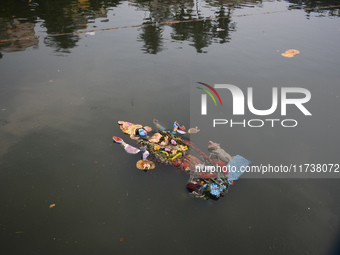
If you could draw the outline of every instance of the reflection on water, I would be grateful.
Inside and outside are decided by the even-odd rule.
[[[173,31],[171,37],[176,40],[183,41],[187,41],[191,42],[191,45],[195,47],[198,53],[204,53],[203,48],[207,47],[214,42],[223,44],[230,41],[230,32],[235,30],[235,23],[231,23],[231,14],[232,10],[228,6],[226,9],[223,5],[214,13],[216,18],[217,19],[212,20],[212,19],[186,23],[176,23],[172,25]],[[182,13],[178,13],[177,20],[185,20],[186,17]],[[204,17],[197,13],[197,18],[201,19]],[[195,17],[188,15],[187,19],[194,19]]]
[[[33,45],[37,45],[37,39],[34,35],[34,23],[45,29],[44,35],[67,34],[62,36],[44,37],[44,43],[48,46],[53,48],[58,52],[69,53],[71,48],[74,48],[79,40],[79,35],[71,34],[81,29],[86,29],[88,24],[97,18],[103,17],[107,17],[108,8],[117,6],[120,1],[98,1],[80,0],[76,1],[66,0],[57,1],[51,0],[34,0],[30,1],[3,1],[0,5],[0,23],[6,24],[1,28],[0,40],[6,39],[11,41],[11,44],[6,43],[0,44],[2,51],[14,51],[18,48],[17,44],[20,44],[22,50]],[[14,30],[18,30],[22,31],[23,27],[27,29],[28,25],[31,29],[31,33],[27,34],[11,36]],[[24,37],[32,36],[27,40],[21,40]],[[28,40],[34,41],[28,44]]]
[[[34,27],[34,23],[25,22],[23,23],[20,21],[26,21],[26,19],[16,19],[16,18],[8,22],[3,21],[5,20],[0,20],[0,25],[3,29],[0,32],[0,37],[8,39],[8,42],[2,44],[1,50],[4,52],[11,52],[20,51],[24,50],[29,47],[37,47],[39,42],[37,37],[35,35]]]
[[[292,4],[289,7],[289,9],[305,9],[305,10],[307,14],[307,18],[310,18],[311,14],[313,13],[317,14],[317,17],[339,17],[340,15],[340,7],[339,9],[340,1],[338,0],[327,0],[319,1],[315,0],[303,1],[289,0],[288,2]]]
[[[67,33],[67,35],[48,37],[44,38],[44,43],[48,46],[54,48],[57,52],[69,53],[71,48],[74,48],[79,40],[79,36],[72,33],[82,29],[86,29],[88,23],[90,23],[97,18],[106,17],[107,15],[108,7],[113,7],[117,5],[119,1],[91,1],[87,0],[69,1],[55,1],[52,0],[48,1],[37,1],[38,7],[37,5],[36,12],[42,20],[43,18],[42,27],[46,28],[46,34],[62,34]]]
[[[212,1],[130,1],[12,0],[0,2],[0,28],[1,38],[0,69],[0,188],[0,237],[3,254],[206,254],[210,253],[251,254],[326,254],[339,239],[339,179],[330,180],[242,179],[234,186],[223,200],[216,203],[191,200],[184,189],[188,176],[167,166],[157,165],[155,171],[145,173],[136,169],[135,165],[140,155],[129,155],[112,144],[112,136],[122,134],[116,121],[125,120],[148,125],[156,117],[169,126],[176,120],[189,126],[189,88],[196,80],[214,84],[221,82],[235,84],[246,91],[246,87],[256,87],[256,108],[267,109],[268,88],[275,86],[297,86],[309,89],[313,96],[307,107],[314,115],[310,118],[299,118],[299,126],[295,129],[226,129],[226,135],[217,139],[233,154],[240,153],[255,162],[268,162],[277,164],[306,163],[338,163],[339,143],[337,110],[339,106],[339,19],[327,14],[339,8],[323,8],[328,18],[317,18],[321,9],[289,11],[286,7],[307,8],[310,2]],[[279,54],[290,48],[300,50],[301,54],[293,58],[284,58]],[[125,26],[126,28],[103,32],[94,31]],[[222,104],[227,108],[232,106],[232,99]],[[315,6],[326,7],[324,2],[315,2]],[[92,30],[94,35],[80,33]],[[310,13],[310,20],[306,20],[306,14]]]
[[[233,6],[229,6],[231,1],[221,1],[218,5],[213,2],[211,4],[219,8],[213,13],[214,16],[207,19],[200,9],[197,3],[190,1],[177,1],[172,2],[164,1],[153,1],[151,2],[145,2],[137,3],[136,6],[143,10],[148,11],[148,16],[144,20],[144,24],[154,24],[171,21],[183,21],[176,23],[170,24],[171,30],[171,39],[179,41],[189,41],[191,46],[195,47],[196,50],[199,54],[204,52],[203,48],[207,47],[214,42],[221,43],[229,42],[230,38],[229,31],[235,31],[235,23],[231,23],[231,15]],[[147,26],[142,28],[142,32],[139,38],[144,44],[142,50],[146,53],[156,54],[157,52],[161,51],[163,42],[162,33],[164,29],[158,26]],[[200,20],[193,22],[184,22],[190,20]]]
[[[42,37],[45,45],[52,48],[57,52],[69,54],[72,48],[76,47],[80,37],[76,32],[84,30],[94,30],[99,27],[93,24],[99,18],[105,18],[100,22],[108,22],[112,20],[113,24],[126,25],[123,21],[114,19],[114,14],[108,13],[125,2],[124,1],[66,0],[34,0],[30,1],[1,1],[0,6],[0,41],[0,51],[6,52],[20,51],[32,46],[37,48],[38,44],[37,32]],[[137,40],[143,43],[142,52],[150,54],[156,54],[165,48],[164,34],[166,27],[157,25],[157,23],[176,21],[183,21],[179,23],[169,24],[171,39],[181,42],[186,41],[195,48],[198,53],[204,53],[206,48],[213,43],[228,43],[231,39],[231,32],[236,31],[236,23],[232,21],[233,10],[247,6],[254,6],[261,7],[262,1],[234,1],[230,0],[214,1],[206,1],[204,6],[199,2],[191,0],[184,1],[129,1],[128,6],[135,8],[137,12],[144,12],[144,17],[139,23],[146,25],[141,28]],[[288,9],[300,9],[304,7],[309,19],[311,13],[317,13],[318,17],[331,16],[329,17],[339,16],[340,7],[327,7],[339,5],[340,1],[289,1],[290,5]],[[184,22],[189,20],[197,20],[194,22]],[[60,35],[58,36],[46,36],[48,35]],[[212,12],[207,12],[208,8]]]

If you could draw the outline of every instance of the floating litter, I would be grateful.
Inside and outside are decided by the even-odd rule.
[[[138,169],[143,170],[150,170],[155,168],[155,163],[153,161],[145,160],[139,160],[138,162],[137,160],[136,166]]]
[[[291,58],[300,53],[300,51],[298,50],[292,49],[287,50],[285,53],[280,54],[285,57]]]
[[[198,133],[200,130],[200,128],[199,130],[197,126],[196,128],[190,128],[188,131],[189,135],[190,134]]]
[[[142,158],[136,162],[136,168],[145,171],[150,170],[155,168],[155,163],[161,164],[178,168],[190,174],[187,184],[187,189],[191,196],[196,198],[217,200],[225,195],[235,180],[239,179],[250,163],[250,161],[239,155],[232,157],[216,143],[210,141],[208,145],[208,151],[216,156],[211,155],[209,156],[198,148],[194,143],[176,134],[180,132],[184,132],[185,127],[175,122],[173,130],[165,131],[157,130],[149,134],[152,138],[144,139],[140,139],[137,143],[140,147],[139,149],[125,143],[121,137],[114,136],[113,140],[124,148],[126,152],[133,154],[143,152]],[[142,125],[123,121],[119,121],[122,131],[126,134],[132,135],[132,139],[141,138],[140,134],[137,134],[138,128],[142,128]],[[199,131],[198,127],[188,129],[188,133],[195,133]],[[215,167],[219,167],[225,171],[215,171]],[[154,119],[154,125],[159,126],[157,119]]]
[[[246,167],[252,162],[239,155],[234,156],[231,161],[227,164],[228,170],[229,170],[227,175],[229,180],[231,181],[239,179],[239,177],[243,174],[246,169]]]

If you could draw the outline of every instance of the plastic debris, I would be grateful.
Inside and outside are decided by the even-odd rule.
[[[183,125],[179,125],[177,121],[175,121],[173,126],[173,130],[172,133],[175,134],[185,134],[187,133],[183,130],[185,130],[185,126]],[[153,122],[156,126],[156,128],[160,131],[164,131],[167,129],[163,126],[161,126],[156,118],[154,118]]]
[[[182,134],[186,134],[186,132],[178,129],[177,132],[177,133]]]
[[[193,196],[197,198],[208,199],[212,199],[216,200],[224,196],[227,192],[230,186],[228,180],[223,172],[212,172],[213,167],[209,170],[200,169],[202,170],[195,169],[190,171],[190,176],[189,180],[187,184],[187,189],[191,194]]]
[[[209,156],[199,149],[195,144],[176,135],[178,130],[184,131],[185,127],[180,125],[175,121],[173,127],[175,128],[171,131],[159,130],[151,136],[151,138],[145,139],[135,131],[144,127],[138,124],[134,124],[129,122],[119,121],[120,126],[124,133],[132,135],[131,139],[135,139],[135,135],[139,137],[138,144],[141,148],[139,149],[125,143],[121,138],[114,136],[113,140],[117,143],[121,144],[127,152],[132,153],[127,150],[128,146],[132,147],[130,149],[137,153],[142,151],[142,159],[136,162],[136,168],[146,171],[155,168],[155,163],[167,165],[178,168],[190,174],[189,180],[187,184],[187,189],[191,195],[197,198],[210,199],[217,199],[223,197],[233,183],[233,181],[238,179],[243,173],[242,169],[250,164],[250,161],[239,155],[232,157],[226,151],[220,147],[220,144],[210,141],[208,145],[208,150],[211,154]],[[158,126],[158,121],[154,119],[154,123]],[[223,169],[220,171],[214,171],[217,169]],[[195,131],[199,130],[196,126]]]
[[[227,164],[228,172],[227,176],[230,181],[238,180],[239,178],[244,172],[246,168],[251,162],[243,157],[239,155],[234,156],[231,161]]]
[[[142,159],[144,160],[148,160],[147,159],[150,153],[146,150],[145,150],[142,155]]]
[[[176,120],[173,125],[173,129],[172,133],[174,134],[178,133],[177,132],[181,134],[185,134],[187,132],[183,131],[185,130],[185,126],[184,125],[180,125]]]
[[[124,147],[125,151],[129,153],[130,154],[136,154],[140,152],[140,150],[139,149],[134,147],[130,145],[125,143],[120,137],[114,136],[113,137],[113,141],[119,144],[120,144]]]
[[[280,54],[285,57],[291,58],[300,53],[300,51],[298,50],[292,49],[287,50],[285,53]]]
[[[55,204],[51,204],[50,206],[49,204],[49,208],[52,208],[56,206]]]
[[[159,124],[157,119],[155,117],[153,121],[153,122],[156,126],[157,129],[163,131],[167,129]]]
[[[124,147],[125,151],[131,154],[136,154],[140,152],[140,150],[128,144],[125,144]]]
[[[123,142],[123,139],[119,138],[121,137],[113,136],[113,141],[120,144]]]

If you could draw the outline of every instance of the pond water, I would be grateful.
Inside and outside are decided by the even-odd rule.
[[[307,117],[298,112],[292,116],[300,121],[296,128],[226,128],[225,137],[196,136],[197,142],[204,151],[209,139],[214,139],[233,155],[240,154],[251,160],[254,164],[269,163],[274,164],[339,163],[340,141],[339,137],[340,81],[340,1],[193,1],[187,0],[177,1],[17,0],[0,2],[0,235],[1,249],[4,254],[225,254],[340,254],[340,198],[339,173],[331,178],[250,178],[246,175],[235,183],[226,196],[217,201],[207,201],[190,198],[185,188],[189,175],[168,166],[157,165],[155,169],[145,173],[134,166],[141,155],[129,155],[120,146],[112,143],[112,135],[123,135],[116,121],[121,120],[150,125],[155,117],[170,128],[174,120],[188,127],[195,124],[190,117],[190,89],[199,81],[211,84],[225,83],[236,84],[241,88],[254,87],[254,93],[262,93],[272,87],[300,87],[308,89],[313,97],[307,106],[313,116]],[[297,49],[301,53],[290,59],[280,55],[289,49]],[[262,109],[269,108],[263,96],[254,95]],[[128,143],[133,144],[132,140],[124,136]]]

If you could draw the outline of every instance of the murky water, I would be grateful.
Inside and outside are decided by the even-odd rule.
[[[155,170],[145,173],[136,169],[135,164],[140,156],[126,154],[120,146],[112,143],[112,136],[122,134],[116,121],[124,120],[151,126],[154,116],[170,127],[175,119],[189,127],[190,121],[190,87],[197,81],[236,84],[243,88],[252,86],[257,89],[278,86],[295,86],[307,88],[311,91],[312,99],[308,106],[313,116],[303,120],[294,130],[276,129],[228,129],[228,135],[219,140],[231,153],[244,155],[255,163],[263,162],[284,163],[339,163],[340,140],[338,136],[340,99],[339,76],[340,32],[339,1],[274,2],[248,1],[111,1],[27,0],[1,2],[0,11],[0,231],[1,251],[5,254],[213,254],[221,253],[240,254],[339,254],[340,221],[339,179],[240,179],[220,201],[203,201],[190,198],[184,188],[189,176],[173,168],[157,165]],[[288,49],[299,49],[301,54],[293,58],[285,58],[280,55]]]

